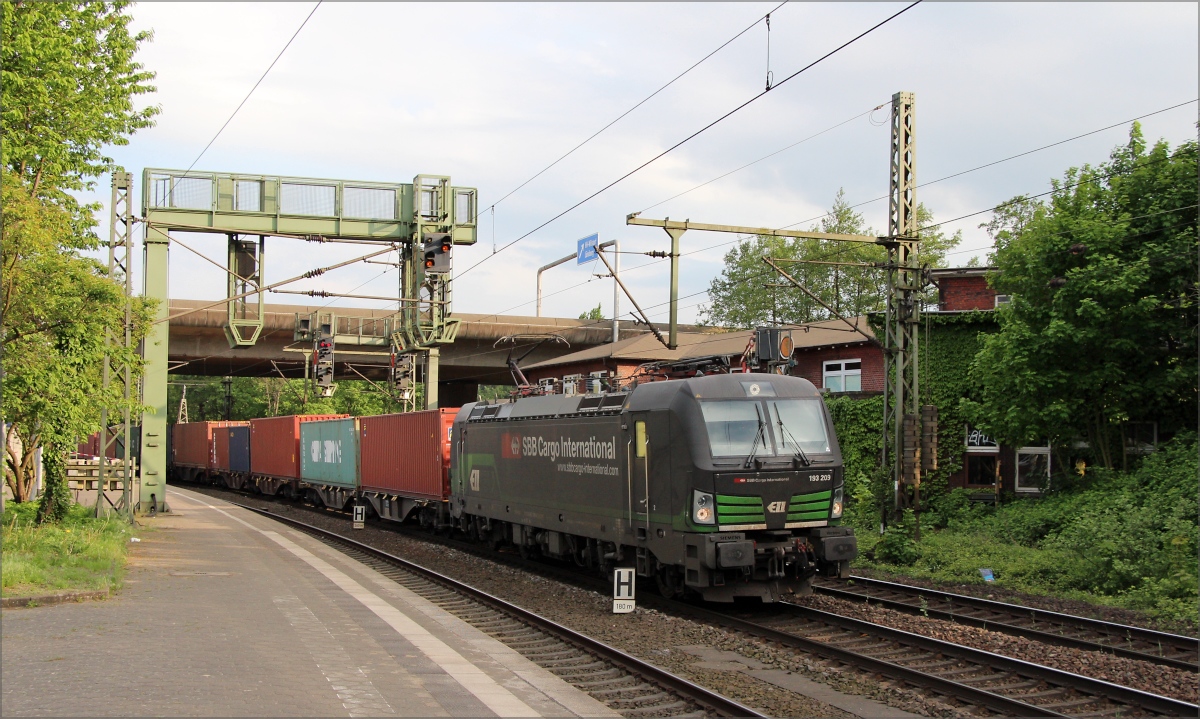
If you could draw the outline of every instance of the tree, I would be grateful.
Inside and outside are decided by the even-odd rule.
[[[579,315],[579,319],[584,320],[603,320],[604,318],[601,304],[599,302],[598,305],[590,310]]]
[[[4,347],[3,406],[5,421],[10,423],[6,445],[5,474],[17,502],[29,499],[33,476],[33,454],[44,445],[47,453],[64,452],[79,438],[96,430],[101,407],[120,412],[124,390],[116,382],[105,392],[101,390],[100,374],[105,350],[105,329],[123,327],[126,300],[122,285],[112,280],[97,262],[62,246],[75,240],[73,216],[65,208],[31,197],[26,183],[10,171],[5,171],[2,184],[3,225],[0,229],[0,262],[4,271],[0,287],[0,325]],[[150,302],[134,299],[134,341],[143,336],[151,318]],[[112,346],[113,360],[141,367],[135,353]]]
[[[1110,468],[1120,450],[1121,428],[1127,422],[1156,421],[1166,431],[1193,426],[1197,412],[1197,316],[1196,141],[1186,142],[1172,151],[1164,140],[1147,150],[1139,124],[1133,124],[1128,143],[1113,150],[1107,163],[1068,170],[1047,202],[1018,196],[1003,206],[986,226],[995,242],[993,285],[1012,300],[997,311],[1000,331],[986,338],[971,368],[971,379],[981,387],[981,399],[964,404],[973,422],[1011,445],[1049,441],[1057,447],[1072,439],[1086,439],[1097,461]]]
[[[92,188],[91,179],[110,169],[113,160],[103,153],[106,146],[127,144],[129,135],[152,124],[159,107],[134,108],[135,97],[156,91],[149,83],[154,76],[133,59],[140,44],[151,38],[150,32],[130,33],[128,26],[132,18],[125,12],[130,2],[0,2],[0,76],[4,87],[0,107],[0,132],[2,164],[18,175],[34,196],[47,196],[70,210],[82,229],[91,231],[90,207],[80,207],[68,191]],[[78,239],[95,238],[90,232],[77,232]]]
[[[120,411],[124,396],[117,383],[102,392],[100,376],[107,332],[124,327],[126,300],[122,286],[97,263],[77,253],[99,246],[92,206],[81,206],[70,192],[92,188],[94,178],[113,167],[103,148],[127,143],[130,134],[151,124],[158,107],[134,108],[135,97],[155,90],[148,82],[154,77],[132,58],[149,33],[129,34],[128,1],[71,3],[0,2],[0,164],[3,168],[3,315],[0,320],[4,420],[11,422],[5,442],[5,476],[18,500],[27,498],[32,477],[31,454],[45,446],[46,490],[38,518],[51,521],[65,512],[67,499],[62,459],[76,437],[96,430],[101,406]],[[146,301],[133,301],[134,342],[144,334],[152,308]],[[138,372],[137,357],[113,345],[110,355]]]
[[[833,318],[827,309],[803,292],[790,286],[761,260],[765,256],[791,261],[783,265],[788,272],[838,314],[849,317],[882,310],[885,303],[885,276],[881,270],[871,265],[886,262],[886,249],[878,244],[757,236],[739,243],[726,254],[723,272],[711,281],[709,292],[710,303],[700,311],[703,323],[743,328],[766,324],[786,323],[795,324]],[[961,240],[961,231],[949,236],[932,224],[934,215],[922,204],[917,207],[917,224],[925,229],[920,233],[922,262],[938,268],[944,265],[946,253]],[[809,230],[816,232],[873,236],[877,234],[845,200],[844,191],[839,190],[830,212]]]

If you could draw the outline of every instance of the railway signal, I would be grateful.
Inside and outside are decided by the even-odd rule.
[[[424,270],[426,274],[446,274],[451,272],[452,237],[450,233],[431,233],[425,235],[423,248],[424,264]]]
[[[314,380],[321,397],[331,397],[336,387],[333,382],[334,376],[334,342],[332,334],[323,326],[315,342],[314,357]]]

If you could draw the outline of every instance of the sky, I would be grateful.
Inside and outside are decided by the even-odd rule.
[[[533,316],[537,267],[574,252],[577,239],[592,234],[622,243],[622,278],[653,321],[666,321],[670,265],[636,253],[669,250],[669,237],[661,229],[625,226],[627,214],[759,227],[811,227],[841,190],[852,205],[888,195],[889,101],[898,90],[915,92],[916,180],[924,183],[1117,123],[1115,128],[916,190],[939,221],[984,210],[1017,195],[1044,192],[1068,167],[1101,163],[1128,135],[1128,120],[1197,99],[1197,5],[1193,3],[922,3],[783,84],[649,166],[530,235],[539,226],[761,92],[770,69],[775,84],[905,7],[904,3],[486,3],[323,3],[210,148],[203,151],[313,8],[313,3],[144,3],[133,5],[134,28],[154,31],[138,58],[156,77],[157,124],[107,152],[136,177],[150,167],[408,183],[418,174],[449,175],[455,185],[479,188],[479,243],[455,249],[454,311]],[[545,272],[544,315],[572,318],[598,305],[611,318],[614,289],[602,266],[570,263]],[[682,238],[680,321],[697,321],[734,235],[689,231]],[[365,253],[365,248],[268,239],[265,273],[268,283]],[[171,298],[220,299],[226,290],[223,271],[173,245],[169,278]],[[379,265],[356,264],[291,288],[370,295],[395,296],[398,275]],[[1179,143],[1196,137],[1197,106],[1194,102],[1141,120],[1147,139]],[[944,226],[963,235],[952,265],[987,256],[986,213]],[[737,38],[570,156],[510,195],[517,187],[743,30]],[[224,236],[179,234],[180,239],[224,264]],[[870,228],[886,231],[887,201],[858,207]],[[84,198],[108,204],[110,179],[104,176]],[[661,202],[790,145],[770,158],[669,201]],[[384,302],[329,300],[332,306],[383,307]],[[302,303],[309,298],[271,294],[268,303]],[[622,297],[621,317],[629,319],[630,303]]]

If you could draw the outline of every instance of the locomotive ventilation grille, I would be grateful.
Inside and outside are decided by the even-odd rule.
[[[726,528],[740,527],[749,529],[754,528],[765,528],[766,520],[762,498],[755,496],[742,496],[717,494],[716,499],[717,519],[720,526]],[[800,522],[822,522],[829,519],[832,492],[828,490],[808,494],[792,495],[787,510],[787,523]]]
[[[716,504],[718,524],[724,527],[752,525],[756,528],[761,527],[765,528],[766,521],[763,504],[761,497],[725,495],[718,494],[716,498]]]
[[[831,491],[827,490],[821,492],[793,495],[789,503],[787,519],[788,522],[801,522],[827,520],[830,513]]]

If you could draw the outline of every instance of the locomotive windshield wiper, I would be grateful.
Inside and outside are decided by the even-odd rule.
[[[765,441],[766,424],[764,420],[758,402],[754,403],[758,424],[756,435],[744,465],[744,469],[752,467],[756,457],[757,450],[760,440]]]
[[[796,449],[796,455],[800,460],[804,466],[811,466],[812,461],[803,450],[794,436],[784,423],[777,403],[771,403],[775,410],[778,425],[785,440],[790,442]]]

